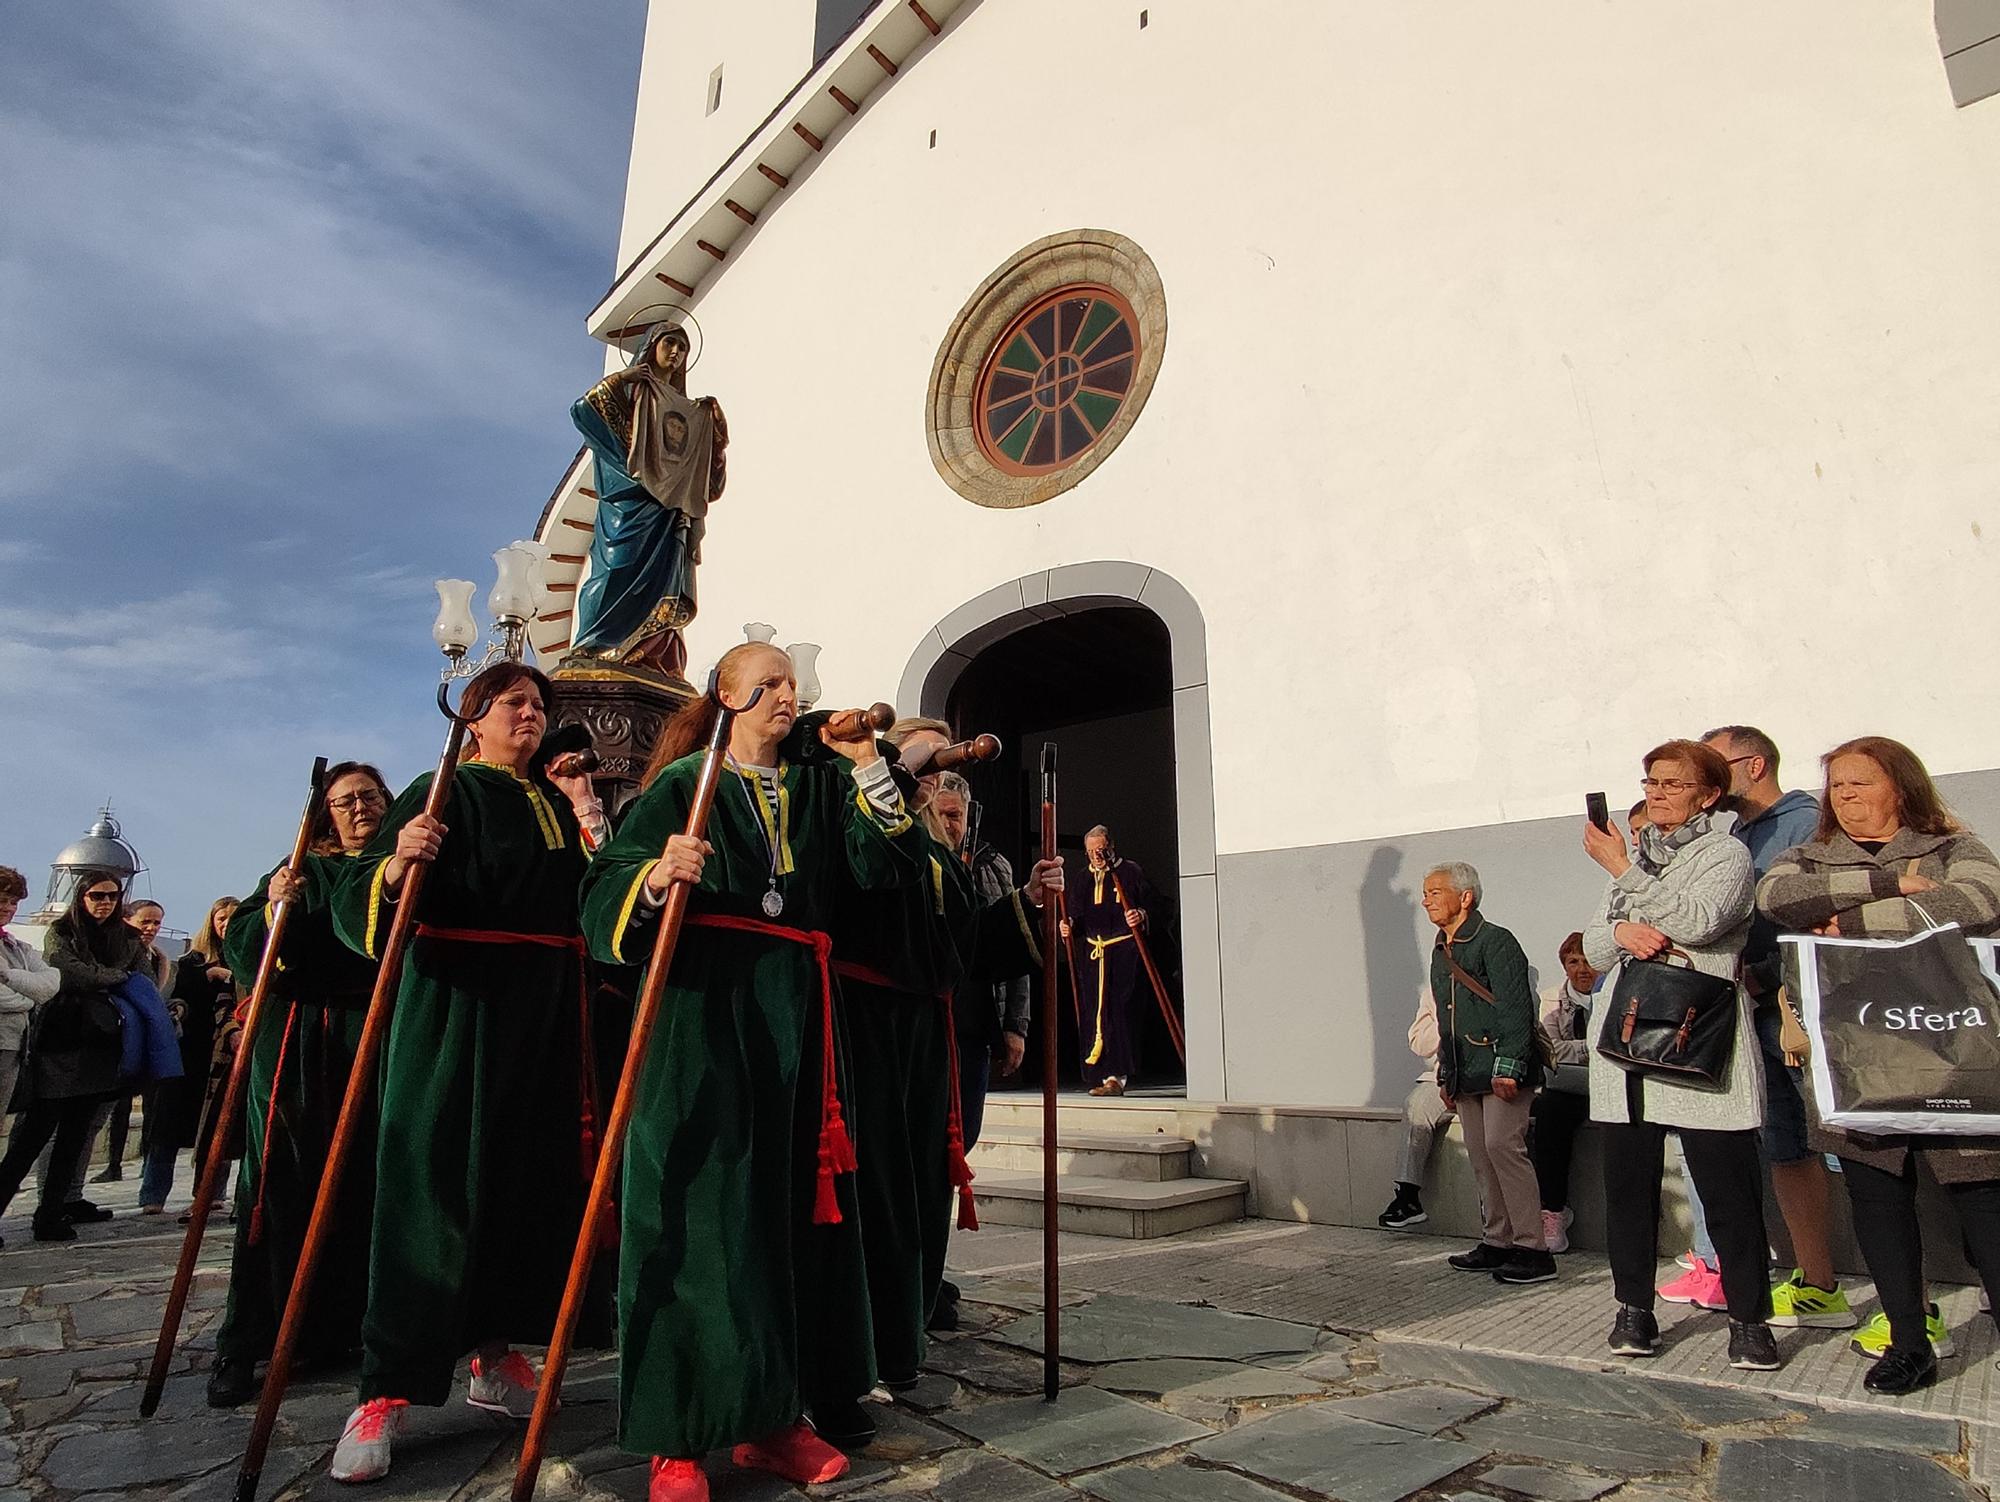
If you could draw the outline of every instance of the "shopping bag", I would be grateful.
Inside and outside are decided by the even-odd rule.
[[[1801,935],[1782,936],[1788,985],[1812,1044],[1806,1068],[1818,1116],[1828,1126],[1870,1134],[2000,1135],[2000,979],[1990,941],[1969,939],[1951,923],[1904,940],[1867,940]]]

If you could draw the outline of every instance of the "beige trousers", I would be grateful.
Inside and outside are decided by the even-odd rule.
[[[1534,1092],[1523,1087],[1511,1102],[1492,1094],[1459,1096],[1456,1103],[1468,1152],[1483,1191],[1484,1241],[1493,1247],[1545,1251],[1538,1182],[1526,1143]]]

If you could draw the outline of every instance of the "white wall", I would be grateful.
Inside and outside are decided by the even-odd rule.
[[[648,245],[812,66],[815,0],[650,0],[626,198],[618,255],[620,270]],[[713,115],[706,113],[709,79],[718,64],[724,68],[721,105]]]
[[[977,5],[837,138],[702,292],[708,350],[692,385],[722,398],[733,434],[730,488],[711,518],[692,655],[703,663],[755,618],[821,643],[829,702],[890,695],[923,632],[986,587],[1063,562],[1129,557],[1165,570],[1190,590],[1207,619],[1219,851],[1228,854],[1570,814],[1588,787],[1631,801],[1640,751],[1663,736],[1751,718],[1777,735],[1801,784],[1817,749],[1864,729],[1906,738],[1941,772],[1992,766],[2000,719],[1983,664],[1999,524],[2000,108],[1953,109],[1926,5],[1863,0],[1686,0],[1672,5],[1201,3],[1154,0],[1146,31],[1123,0],[1012,0]],[[938,479],[924,448],[924,385],[946,326],[984,275],[1029,240],[1084,225],[1131,235],[1162,271],[1171,321],[1165,364],[1147,410],[1120,450],[1078,490],[1021,512],[975,509]],[[706,176],[650,107],[660,27],[656,9],[633,177]],[[1310,769],[1272,797],[1269,761],[1303,748]],[[1027,122],[1063,119],[1067,151]]]

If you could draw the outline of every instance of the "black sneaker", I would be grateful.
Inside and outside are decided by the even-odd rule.
[[[38,1242],[63,1242],[77,1240],[77,1234],[72,1223],[67,1218],[55,1217],[47,1219],[37,1216],[32,1223],[32,1238]]]
[[[122,1182],[122,1164],[113,1163],[93,1177],[91,1182],[100,1184]]]
[[[113,1212],[83,1198],[66,1202],[61,1213],[72,1225],[98,1223],[114,1219]]]
[[[812,1410],[813,1428],[826,1443],[844,1450],[864,1448],[876,1438],[877,1422],[866,1412],[866,1406],[858,1401],[850,1401],[819,1405]]]
[[[958,1305],[941,1297],[936,1304],[926,1325],[927,1332],[954,1332],[960,1328],[961,1320]]]
[[[1932,1386],[1938,1378],[1938,1363],[1935,1353],[1927,1346],[1920,1351],[1905,1351],[1892,1348],[1886,1351],[1864,1376],[1863,1385],[1867,1390],[1887,1395],[1901,1395]]]
[[[220,1359],[210,1373],[206,1387],[206,1403],[211,1408],[225,1409],[239,1406],[257,1394],[260,1385],[255,1376],[254,1363],[240,1358]]]
[[[1653,1312],[1628,1305],[1621,1305],[1607,1343],[1614,1355],[1633,1357],[1651,1357],[1657,1353],[1659,1328]]]
[[[1770,1325],[1761,1322],[1751,1323],[1730,1320],[1729,1358],[1732,1368],[1751,1371],[1774,1371],[1783,1366]]]
[[[1511,1249],[1498,1247],[1482,1242],[1466,1253],[1452,1255],[1446,1260],[1453,1269],[1465,1272],[1495,1272],[1511,1260],[1513,1253]]]
[[[1404,1229],[1424,1223],[1429,1219],[1416,1193],[1400,1188],[1397,1196],[1378,1218],[1378,1225],[1386,1229]]]
[[[1492,1277],[1499,1283],[1513,1285],[1525,1285],[1553,1281],[1557,1276],[1557,1267],[1553,1256],[1550,1252],[1527,1249],[1516,1249],[1505,1265],[1495,1270]]]
[[[940,1297],[943,1301],[955,1306],[961,1302],[962,1294],[961,1290],[957,1284],[948,1278],[942,1280],[940,1286]]]

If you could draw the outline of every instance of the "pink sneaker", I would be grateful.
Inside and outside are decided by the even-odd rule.
[[[845,1475],[850,1466],[845,1455],[818,1437],[807,1423],[800,1421],[757,1442],[736,1445],[732,1454],[733,1463],[740,1468],[769,1470],[799,1485],[823,1484]]]
[[[1711,1267],[1701,1258],[1695,1256],[1691,1269],[1657,1289],[1658,1296],[1668,1302],[1687,1304],[1710,1311],[1726,1310],[1727,1306],[1719,1271]]]
[[[1542,1215],[1546,1249],[1552,1254],[1565,1254],[1571,1249],[1567,1231],[1574,1217],[1572,1210],[1566,1208],[1560,1211],[1543,1210]]]

